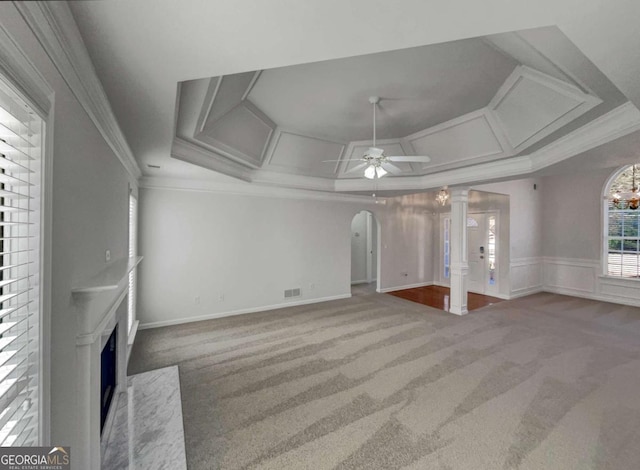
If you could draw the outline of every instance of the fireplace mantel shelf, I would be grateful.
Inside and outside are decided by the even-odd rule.
[[[84,281],[79,285],[73,288],[71,291],[74,298],[91,297],[106,292],[116,290],[129,273],[139,264],[143,257],[139,256],[134,258],[125,258],[114,262],[108,265],[101,271],[94,276]]]

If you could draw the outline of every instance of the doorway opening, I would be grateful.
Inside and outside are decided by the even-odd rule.
[[[499,215],[499,211],[487,211],[469,212],[467,218],[467,250],[469,271],[468,276],[468,291],[477,294],[492,296],[498,295],[500,291],[499,280],[500,259],[499,252]],[[441,214],[440,227],[440,280],[439,285],[448,287],[450,279],[450,213]]]
[[[352,295],[356,295],[370,293],[374,293],[379,290],[379,264],[378,260],[379,246],[379,224],[374,215],[368,211],[361,211],[354,216],[351,222],[351,287]]]
[[[467,237],[469,271],[468,282],[468,290],[475,293],[493,295],[498,294],[497,231],[498,214],[494,212],[477,212],[468,214],[467,221]]]

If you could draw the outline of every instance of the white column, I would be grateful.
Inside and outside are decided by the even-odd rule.
[[[467,306],[467,286],[468,270],[467,229],[468,188],[450,189],[451,211],[450,244],[450,270],[451,274],[450,281],[450,312],[459,315],[463,315],[468,313]]]

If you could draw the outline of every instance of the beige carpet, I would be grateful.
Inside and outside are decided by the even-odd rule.
[[[190,469],[392,469],[640,469],[640,309],[550,294],[540,294],[478,310],[461,318],[391,296],[364,292],[350,299],[138,332],[129,370],[131,374],[176,364],[180,371],[187,458]]]

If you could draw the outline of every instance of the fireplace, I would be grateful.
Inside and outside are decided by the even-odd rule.
[[[100,432],[102,433],[115,392],[116,388],[117,366],[117,333],[118,327],[116,325],[101,352],[101,372],[100,403],[101,407],[100,426]]]
[[[122,399],[126,400],[127,384],[126,370],[128,336],[127,331],[127,309],[128,275],[140,261],[142,257],[119,260],[111,263],[93,277],[87,278],[72,290],[77,318],[76,342],[77,374],[77,436],[74,443],[76,449],[73,468],[100,469],[101,463],[102,440],[107,441],[111,431],[111,425],[118,403]]]

